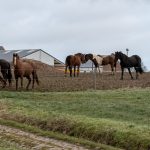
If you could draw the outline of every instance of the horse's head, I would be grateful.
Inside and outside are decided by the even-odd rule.
[[[89,60],[93,60],[93,54],[86,54],[85,57],[85,62],[87,62]]]
[[[14,53],[13,56],[13,65],[16,66],[17,62],[18,58],[19,60],[19,55],[16,53]]]
[[[115,52],[115,61],[116,61],[121,58],[121,52],[117,52],[119,51]]]
[[[82,63],[83,63],[87,62],[85,60],[85,55],[81,53],[78,53],[74,55],[80,57]]]

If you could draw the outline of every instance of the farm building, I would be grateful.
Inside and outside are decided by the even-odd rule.
[[[47,53],[41,49],[33,49],[17,50],[5,50],[1,45],[0,47],[0,59],[4,59],[10,62],[12,62],[13,54],[14,53],[18,53],[18,54],[21,58],[30,59],[36,60],[49,65],[52,66],[62,66],[65,64],[59,60],[51,55]]]

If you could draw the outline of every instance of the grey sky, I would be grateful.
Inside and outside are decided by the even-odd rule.
[[[120,51],[126,52],[125,49],[129,47],[129,55],[137,54],[141,56],[143,61],[146,66],[150,69],[150,62],[149,57],[150,53],[149,49],[150,41],[150,29],[149,31],[150,23],[150,0],[24,0],[0,0],[1,9],[0,10],[0,34],[1,36],[0,45],[2,45],[7,49],[19,49],[36,48],[40,48],[48,52],[52,55],[63,61],[67,55],[79,52],[88,53],[105,54],[109,54],[115,51]]]

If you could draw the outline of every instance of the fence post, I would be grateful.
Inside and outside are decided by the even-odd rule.
[[[94,90],[96,90],[96,76],[97,68],[95,66],[93,73],[93,82]]]

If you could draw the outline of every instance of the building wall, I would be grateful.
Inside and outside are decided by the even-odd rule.
[[[95,67],[92,61],[90,59],[89,61],[85,62],[87,63],[81,64],[80,71],[83,72],[93,72],[95,69]],[[101,66],[99,68],[101,73],[102,71],[103,73],[103,66]],[[98,72],[98,69],[97,70]]]
[[[54,58],[48,55],[42,51],[38,51],[36,52],[31,54],[25,57],[22,58],[24,58],[31,59],[43,62],[44,63],[49,65],[54,66]]]

